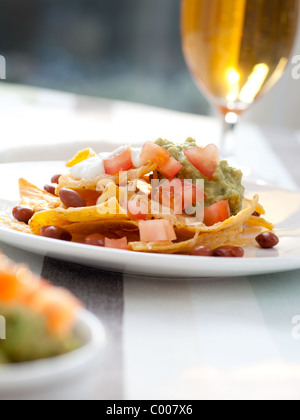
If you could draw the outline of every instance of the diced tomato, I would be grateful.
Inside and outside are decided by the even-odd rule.
[[[175,178],[172,180],[167,180],[161,185],[158,188],[154,198],[158,201],[165,207],[173,210],[177,214],[182,214],[183,208],[183,185],[180,179]]]
[[[127,203],[128,213],[129,211],[130,215],[137,219],[142,220],[146,220],[147,217],[149,213],[149,206],[148,201],[138,196],[136,196]]]
[[[140,233],[140,238],[142,242],[163,242],[167,241],[168,242],[173,241],[177,239],[177,237],[172,224],[169,220],[152,220],[148,221],[141,221],[139,225]]]
[[[141,157],[140,155],[141,160],[148,162],[156,163],[158,166],[164,164],[169,160],[170,156],[169,152],[165,149],[151,142],[146,142],[142,150]]]
[[[159,166],[159,172],[165,177],[169,179],[175,177],[178,173],[183,167],[183,165],[178,162],[175,158],[171,157],[170,157],[168,161],[166,163]]]
[[[202,200],[204,200],[205,196],[204,192],[200,188],[188,181],[176,178],[172,180],[166,181],[159,187],[157,192],[154,198],[161,203],[164,207],[170,207],[177,214],[182,214],[183,210],[189,207],[194,204],[198,204]]]
[[[196,167],[203,175],[210,179],[211,179],[215,171],[219,165],[219,150],[215,145],[211,144],[204,148],[196,147],[190,148],[184,151],[185,156],[186,156],[192,165]]]
[[[193,204],[197,204],[206,198],[206,196],[202,189],[196,185],[186,180],[181,180],[183,184],[184,192],[184,208],[186,208],[192,205]]]
[[[228,200],[224,201],[221,201],[214,204],[208,207],[204,210],[204,223],[208,226],[212,226],[216,224],[216,223],[223,222],[228,219],[229,219],[231,215],[230,206]]]
[[[34,309],[37,312],[42,314],[46,317],[48,328],[54,333],[59,334],[63,334],[70,330],[72,326],[76,312],[81,306],[80,302],[68,291],[60,288],[55,288],[45,283],[33,297],[30,302],[30,308]]]
[[[39,289],[41,281],[38,277],[31,275],[29,271],[25,268],[19,268],[12,265],[5,267],[0,267],[0,301],[7,302],[24,303]]]
[[[112,248],[122,250],[128,250],[128,242],[126,237],[119,239],[113,239],[105,238],[105,247],[110,248]]]
[[[39,277],[33,274],[25,267],[12,264],[4,257],[0,255],[0,300],[8,304],[17,304],[26,307],[30,310],[42,315],[46,318],[47,325],[50,331],[56,334],[63,334],[68,332],[73,325],[76,312],[82,305],[71,293],[64,289],[54,287]]]
[[[132,157],[130,148],[127,148],[127,149],[123,151],[115,156],[112,157],[105,160],[104,161],[104,166],[106,174],[110,175],[114,175],[122,171],[126,171],[132,168],[133,166]]]

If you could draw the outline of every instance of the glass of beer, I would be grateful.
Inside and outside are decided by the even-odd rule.
[[[234,140],[233,132],[242,114],[280,80],[286,68],[292,53],[298,30],[299,10],[299,0],[182,0],[182,17],[181,24],[183,49],[188,67],[198,85],[221,113],[224,123],[223,137],[221,147],[221,154],[228,159],[234,156]]]

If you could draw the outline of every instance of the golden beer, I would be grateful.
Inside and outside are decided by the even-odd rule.
[[[196,81],[225,115],[231,111],[240,113],[246,109],[257,99],[269,90],[281,77],[288,63],[297,34],[299,13],[299,0],[182,0],[182,27],[183,49],[188,66]]]

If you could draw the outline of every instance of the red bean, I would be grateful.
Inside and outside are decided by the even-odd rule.
[[[279,238],[272,232],[265,232],[257,236],[256,240],[259,245],[263,248],[266,249],[270,249],[278,245],[279,243]]]
[[[12,213],[15,219],[21,222],[28,224],[29,220],[33,217],[34,213],[34,212],[32,209],[26,208],[20,206],[16,206],[13,210]]]
[[[62,228],[54,226],[43,226],[41,229],[41,236],[49,238],[54,239],[65,241],[72,241],[72,236],[69,232]]]
[[[192,253],[193,256],[200,256],[207,257],[211,257],[213,256],[213,252],[211,248],[204,246],[200,246],[196,248],[195,248]]]
[[[59,184],[59,178],[63,175],[58,174],[56,175],[54,175],[51,179],[51,183],[55,184]]]
[[[213,255],[216,257],[233,258],[242,258],[244,255],[244,249],[240,247],[228,246],[222,246],[224,247],[220,247],[214,251]]]
[[[67,188],[64,188],[59,191],[59,195],[62,202],[67,208],[77,208],[86,207],[86,203],[85,201],[77,192]]]
[[[94,246],[103,247],[105,246],[105,238],[103,235],[99,234],[94,234],[86,237],[84,241],[85,244]]]
[[[44,190],[49,193],[53,195],[57,195],[55,193],[56,188],[53,186],[48,184],[44,186]]]
[[[253,214],[253,216],[257,217],[261,217],[261,214],[255,211]]]

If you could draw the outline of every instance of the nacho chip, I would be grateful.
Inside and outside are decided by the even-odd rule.
[[[243,200],[243,208],[237,215],[233,216],[221,223],[218,223],[212,226],[207,226],[203,223],[197,222],[199,223],[189,224],[189,218],[180,215],[176,215],[172,212],[169,211],[169,214],[164,214],[162,206],[161,211],[158,215],[152,215],[157,219],[168,219],[172,222],[175,227],[179,229],[183,229],[189,232],[210,233],[217,232],[234,227],[238,226],[242,226],[251,216],[255,210],[257,206],[258,198],[257,194],[252,200],[246,199]]]
[[[87,148],[78,152],[66,165],[68,167],[72,167],[88,159],[96,156],[96,153],[91,148]]]
[[[98,182],[105,180],[114,182],[118,186],[122,181],[126,177],[128,181],[133,181],[141,178],[146,175],[150,173],[158,167],[154,164],[149,164],[137,169],[132,169],[126,172],[121,173],[114,176],[108,175],[102,175],[96,178],[92,179],[82,179],[78,180],[74,178],[69,174],[68,175],[64,175],[60,178],[59,183],[57,187],[56,192],[58,195],[59,190],[63,188],[68,188],[73,189],[78,191],[83,190],[97,190]]]
[[[263,218],[261,217],[251,216],[246,222],[247,225],[250,226],[257,226],[267,228],[265,229],[273,231],[275,227],[274,225]]]
[[[0,224],[1,224],[15,231],[16,231],[29,234],[32,233],[31,230],[27,224],[18,221],[8,217],[2,217],[4,218],[0,218]]]
[[[264,208],[261,204],[258,204],[258,205],[255,211],[261,215],[265,215],[266,213],[265,209]]]
[[[226,245],[231,245],[235,242],[234,238],[242,232],[242,228],[232,228],[219,232],[202,234],[196,233],[195,237],[189,240],[177,243],[147,243],[141,242],[129,243],[129,249],[138,252],[158,253],[171,254],[188,254],[192,252],[195,247],[200,246],[207,246],[213,249]]]
[[[129,249],[138,252],[164,253],[168,254],[185,253],[190,253],[196,246],[207,246],[213,249],[226,245],[239,246],[242,244],[247,244],[247,246],[255,242],[255,238],[251,237],[243,237],[241,236],[244,230],[243,226],[252,214],[257,206],[258,200],[258,196],[255,196],[252,201],[247,199],[244,200],[243,209],[238,215],[234,216],[222,223],[219,223],[211,227],[208,227],[201,223],[190,226],[186,225],[179,219],[177,226],[175,226],[178,239],[188,237],[193,231],[195,235],[193,238],[177,243],[149,243],[137,242],[129,244]]]
[[[103,220],[129,220],[127,213],[120,207],[116,198],[113,198],[108,201],[97,206],[80,208],[71,208],[67,209],[59,208],[52,210],[36,213],[29,222],[29,226],[34,234],[39,235],[41,227],[47,225],[51,225],[64,228],[73,223],[87,222],[91,223]]]
[[[30,208],[35,211],[43,210],[44,209],[55,208],[59,207],[61,203],[59,198],[39,188],[25,180],[21,178],[19,181],[19,191],[21,199],[20,205],[26,207]]]

